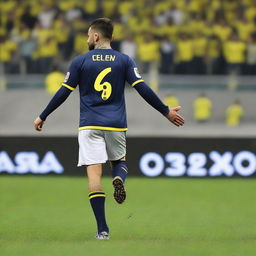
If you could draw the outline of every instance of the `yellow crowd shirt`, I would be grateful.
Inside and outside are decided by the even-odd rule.
[[[171,5],[170,2],[171,1],[157,1],[153,11],[154,15],[158,15],[163,12],[164,12],[169,9]]]
[[[73,0],[60,0],[58,3],[58,7],[63,11],[68,11],[68,10],[73,8],[75,3]]]
[[[58,71],[53,71],[55,72],[52,72],[47,75],[45,80],[46,90],[49,94],[55,94],[60,87],[64,80],[65,76],[64,74]]]
[[[63,21],[59,20],[58,20],[54,22],[54,34],[58,43],[63,43],[67,42],[69,34],[69,27],[67,26],[66,25]]]
[[[57,42],[55,39],[52,39],[50,40],[46,42],[45,42],[39,46],[39,54],[38,52],[39,56],[37,56],[43,58],[46,57],[53,57],[57,56],[58,51]]]
[[[87,0],[86,2],[85,0],[84,9],[86,13],[92,14],[96,13],[97,9],[97,0]]]
[[[0,43],[0,61],[3,62],[8,62],[10,61],[12,57],[12,53],[17,50],[17,45],[12,41],[10,40],[8,40],[2,43]]]
[[[82,54],[88,51],[88,48],[86,44],[87,39],[87,35],[83,34],[84,33],[80,33],[76,35],[74,45],[74,49],[76,53],[81,54]]]
[[[244,113],[243,112],[243,108],[238,104],[233,104],[227,108],[226,115],[226,124],[230,126],[236,126],[240,124],[241,117],[242,117]]]
[[[103,12],[105,17],[109,17],[110,16],[114,13],[115,9],[115,7],[117,4],[117,0],[105,0],[102,2],[103,8]]]
[[[197,57],[204,57],[206,52],[207,43],[207,39],[203,37],[200,37],[193,39],[193,48],[194,56]]]
[[[206,29],[205,26],[205,22],[200,20],[199,21],[195,20],[193,20],[188,23],[189,31],[192,35],[194,35],[199,32],[202,33],[204,33]]]
[[[193,57],[193,44],[192,40],[178,40],[177,43],[177,61],[180,62],[184,62],[191,61]]]
[[[246,18],[250,21],[254,21],[253,20],[256,16],[256,7],[250,6],[252,7],[250,7],[245,10],[245,14]]]
[[[158,28],[159,34],[162,35],[167,35],[167,37],[168,37],[170,41],[175,42],[177,39],[178,26],[174,25],[170,25],[166,24]]]
[[[114,40],[115,40],[119,41],[123,39],[124,35],[123,37],[123,31],[124,29],[122,24],[120,23],[114,23],[114,27],[113,36]]]
[[[233,64],[240,64],[244,62],[245,62],[245,57],[246,45],[244,42],[240,41],[226,41],[228,42],[224,43],[224,56],[227,62]]]
[[[146,30],[150,29],[150,22],[148,18],[140,18],[133,16],[131,17],[130,17],[127,24],[129,29],[130,30],[136,33],[139,33],[143,31],[148,31]]]
[[[172,108],[176,107],[180,105],[178,98],[172,95],[170,96],[166,96],[163,101],[165,105],[166,105],[171,108]]]
[[[160,56],[159,55],[159,44],[157,41],[153,41],[151,42],[141,42],[138,46],[138,55],[140,60],[144,62],[158,61]]]
[[[221,53],[221,49],[220,42],[216,39],[210,39],[208,42],[207,46],[207,50],[206,51],[207,57],[212,58],[216,58],[220,57]]]
[[[121,15],[125,15],[128,14],[133,7],[133,2],[131,1],[120,1],[119,5],[118,3],[119,12]]]
[[[249,39],[251,34],[254,30],[254,26],[253,23],[249,23],[237,22],[235,27],[236,27],[237,30],[240,38],[242,40],[247,40]]]
[[[213,34],[217,35],[222,41],[224,41],[228,39],[231,34],[232,30],[231,27],[227,26],[215,25],[213,27]]]
[[[210,99],[206,97],[198,97],[194,102],[194,118],[199,121],[206,120],[207,120],[211,117],[212,107],[212,103]]]
[[[35,31],[35,32],[38,38],[38,43],[40,44],[45,43],[48,39],[48,38],[56,36],[54,34],[54,30],[52,29],[38,29],[36,30]]]

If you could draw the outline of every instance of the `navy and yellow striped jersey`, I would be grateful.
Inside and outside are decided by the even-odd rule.
[[[74,59],[70,67],[63,84],[62,85],[71,90],[74,90],[78,84],[79,85],[80,97],[80,129],[97,129],[119,131],[123,131],[127,130],[127,126],[124,91],[126,81],[132,86],[133,86],[143,81],[137,69],[134,61],[126,55],[112,49],[95,49],[87,53],[79,56]]]

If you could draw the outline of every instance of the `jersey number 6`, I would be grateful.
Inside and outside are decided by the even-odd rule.
[[[102,81],[107,74],[111,72],[112,69],[110,67],[101,71],[97,77],[94,84],[94,87],[96,91],[103,91],[101,95],[101,96],[103,100],[107,100],[110,96],[112,92],[112,87],[110,83],[109,82],[105,82],[101,84]]]

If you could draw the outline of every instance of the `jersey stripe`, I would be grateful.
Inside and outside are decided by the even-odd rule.
[[[142,80],[138,80],[136,81],[131,85],[132,87],[141,82],[144,82],[144,80],[140,79]]]
[[[91,199],[97,197],[106,197],[106,195],[104,194],[98,194],[90,196],[89,195],[89,199]]]
[[[62,83],[62,87],[63,86],[71,90],[72,91],[76,89],[64,83]]]
[[[79,127],[79,130],[90,129],[104,130],[113,131],[126,131],[129,129],[127,128],[118,128],[110,127],[94,126],[82,126],[84,127]]]

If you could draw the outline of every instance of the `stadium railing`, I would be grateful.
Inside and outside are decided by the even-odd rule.
[[[174,89],[187,90],[196,89],[201,90],[256,90],[255,76],[238,76],[216,75],[213,76],[209,75],[158,75],[159,90],[164,90]],[[0,90],[3,89],[41,89],[45,87],[45,75],[38,74],[22,75],[16,75],[12,74],[14,75],[1,76]],[[148,74],[142,75],[146,82],[150,83],[150,78]]]

